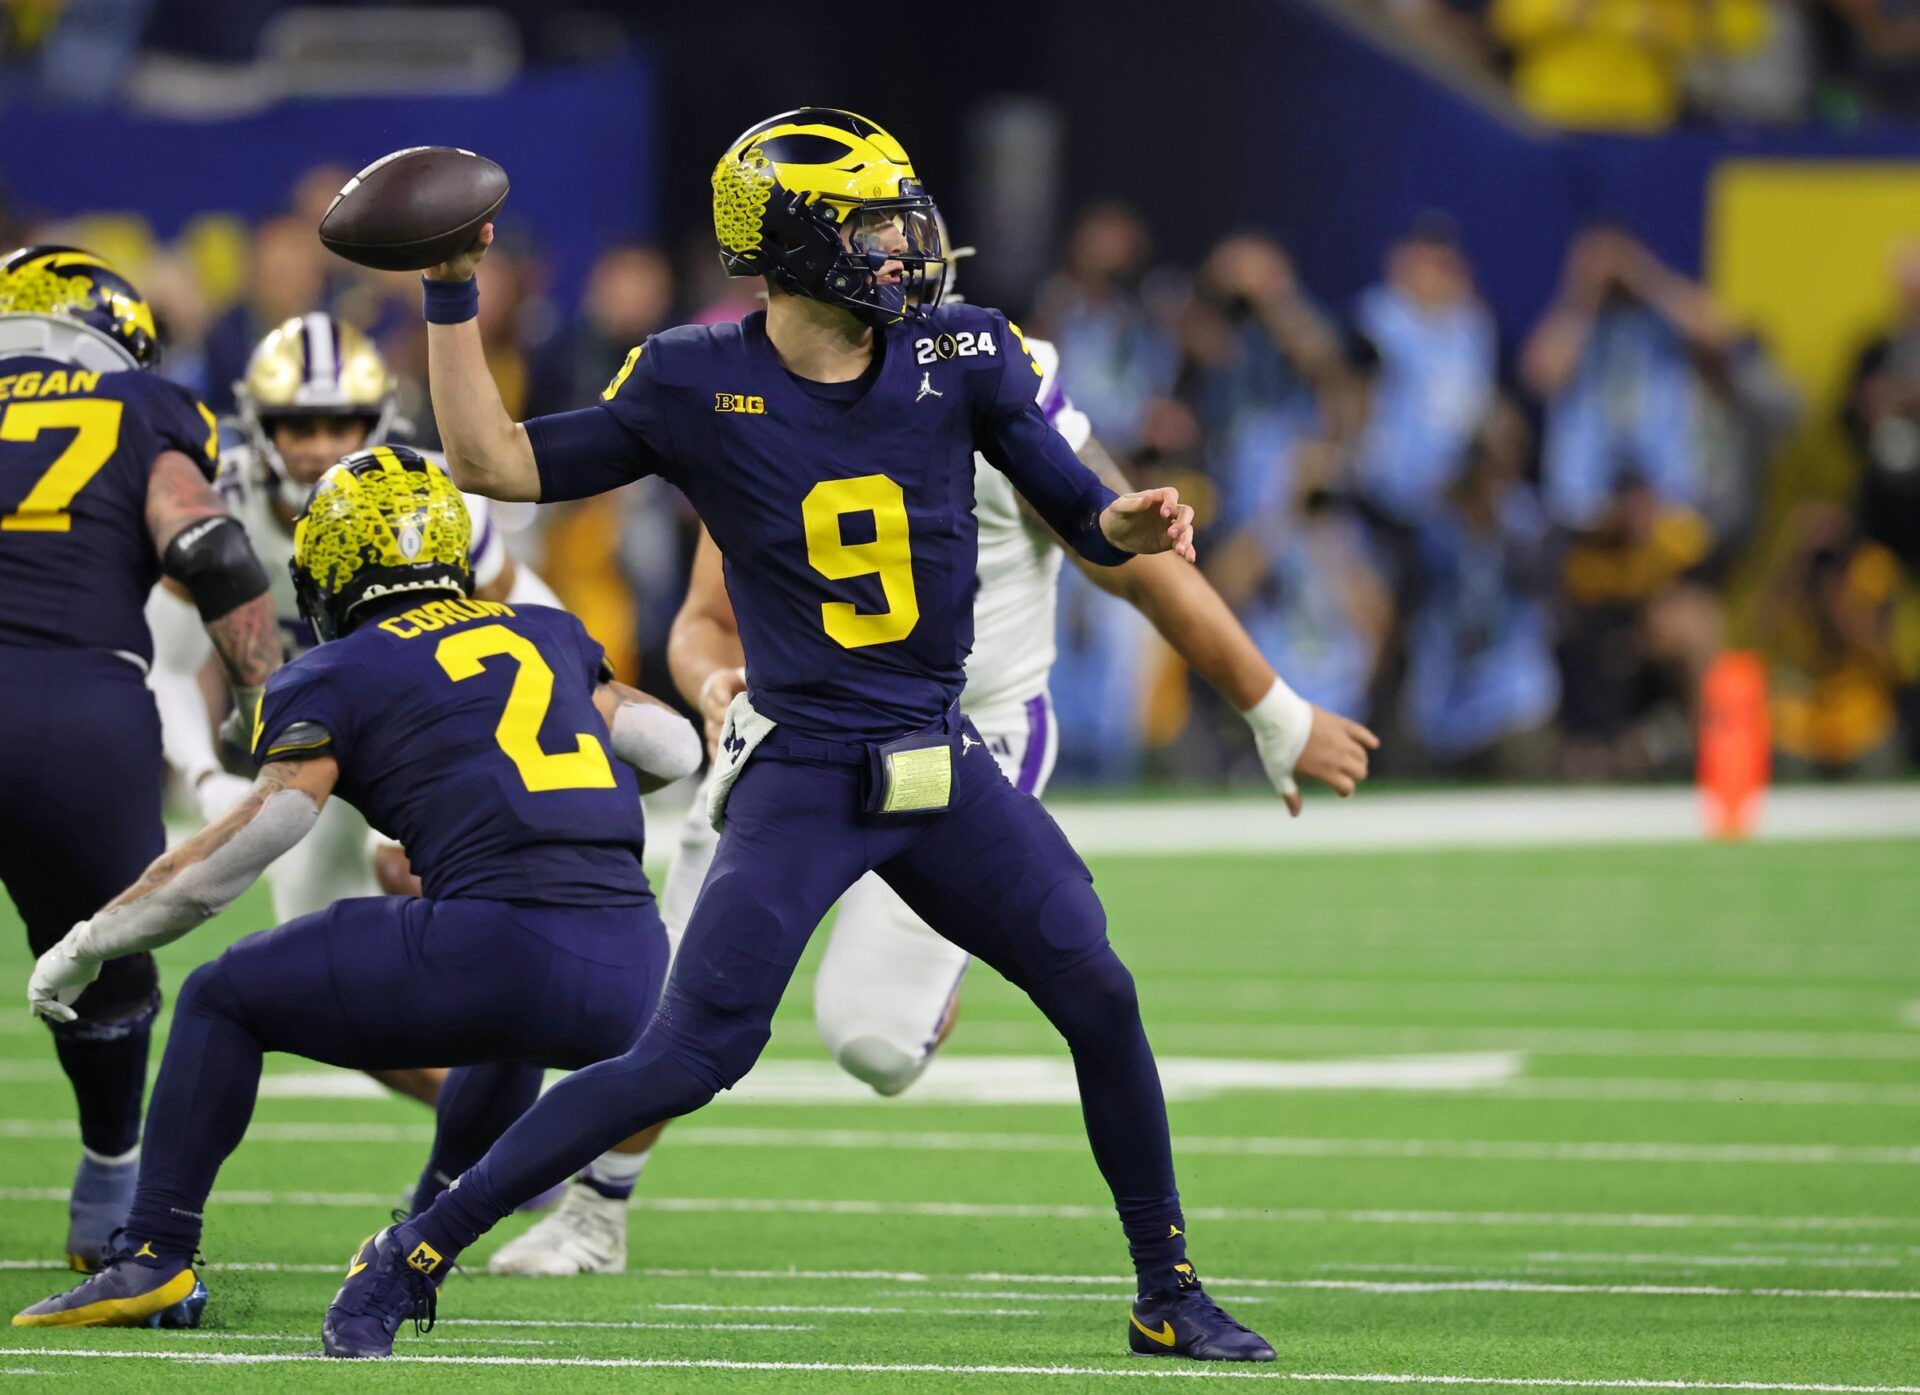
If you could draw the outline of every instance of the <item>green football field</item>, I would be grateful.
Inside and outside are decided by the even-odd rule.
[[[398,1361],[377,1367],[317,1362],[319,1320],[348,1255],[412,1182],[430,1137],[426,1111],[305,1063],[275,1057],[251,1135],[227,1166],[208,1212],[208,1324],[198,1333],[7,1331],[0,1376],[111,1389],[972,1391],[1125,1389],[1150,1379],[1278,1380],[1312,1388],[1412,1385],[1920,1392],[1920,842],[1860,842],[1423,853],[1090,859],[1140,990],[1168,1088],[1194,1256],[1215,1294],[1279,1349],[1277,1366],[1209,1369],[1127,1355],[1125,1253],[1070,1103],[1061,1053],[1026,1002],[982,970],[971,979],[950,1051],[903,1100],[868,1100],[837,1079],[815,1043],[804,967],[762,1068],[738,1091],[671,1134],[643,1180],[626,1276],[554,1280],[489,1278],[484,1255],[524,1219],[488,1237],[444,1287],[437,1331],[401,1336]],[[56,1267],[77,1140],[50,1046],[19,998],[0,1018],[0,1299],[14,1310],[66,1284]],[[162,956],[169,986],[227,939],[264,923],[258,891],[220,921]],[[21,995],[29,958],[14,924],[0,925],[0,971]]]

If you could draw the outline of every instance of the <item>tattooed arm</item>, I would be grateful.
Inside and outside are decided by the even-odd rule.
[[[284,652],[265,574],[240,525],[227,514],[218,495],[192,460],[180,452],[168,451],[157,456],[149,478],[145,520],[166,576],[190,595],[217,650],[249,725],[265,680],[282,663]]]
[[[29,984],[29,1003],[35,1013],[52,1021],[72,1021],[71,1001],[96,977],[103,961],[170,943],[218,913],[245,891],[268,865],[310,831],[339,777],[338,763],[330,756],[301,761],[273,762],[264,766],[251,789],[229,812],[153,862],[139,880],[40,957]]]

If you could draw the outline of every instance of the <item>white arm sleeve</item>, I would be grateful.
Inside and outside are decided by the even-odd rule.
[[[557,595],[551,588],[523,559],[515,558],[516,566],[514,580],[505,598],[508,605],[541,605],[561,609],[565,608]]]
[[[491,501],[479,494],[464,494],[471,520],[470,555],[475,589],[492,585],[504,567],[507,554],[503,532],[495,516]]]
[[[189,865],[155,891],[132,902],[103,910],[68,933],[74,951],[104,961],[168,944],[226,908],[260,876],[267,866],[307,834],[319,817],[319,809],[310,796],[298,790],[281,789],[269,794],[251,820],[204,860]]]
[[[168,592],[164,586],[155,586],[144,609],[154,644],[155,660],[148,681],[161,717],[163,750],[166,763],[191,784],[221,767],[213,739],[209,715],[198,681],[198,673],[212,653],[212,644],[193,606]]]
[[[617,706],[610,728],[614,753],[638,772],[643,793],[649,793],[699,770],[704,752],[699,730],[676,712],[654,704],[628,701]]]

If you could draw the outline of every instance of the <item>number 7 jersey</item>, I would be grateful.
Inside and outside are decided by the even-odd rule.
[[[259,764],[331,755],[341,767],[337,791],[377,829],[405,846],[428,897],[460,897],[552,906],[635,904],[652,899],[641,865],[644,836],[636,777],[608,748],[608,732],[592,696],[606,672],[603,651],[574,616],[559,609],[451,598],[389,603],[346,635],[307,651],[277,671],[267,685],[252,751]]]
[[[0,359],[0,646],[97,649],[121,653],[146,666],[153,654],[143,606],[161,571],[146,520],[147,488],[155,459],[170,449],[186,455],[212,480],[217,453],[215,418],[184,389],[147,371],[98,373],[50,358]]]

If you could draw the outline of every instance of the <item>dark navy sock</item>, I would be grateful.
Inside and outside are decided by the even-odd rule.
[[[1030,995],[1066,1040],[1073,1057],[1086,1129],[1095,1160],[1112,1192],[1142,1288],[1172,1286],[1164,1281],[1185,1258],[1184,1226],[1172,1161],[1169,1127],[1160,1080],[1141,1020],[1132,977],[1109,947],[1032,988]]]
[[[130,1237],[147,1242],[158,1255],[190,1254],[198,1247],[205,1203],[220,1166],[242,1139],[255,1104],[264,1048],[245,1023],[222,961],[216,959],[193,971],[180,994],[148,1112],[139,1185],[127,1224]]]
[[[103,1157],[121,1157],[138,1144],[152,1028],[158,1005],[157,993],[145,1008],[131,1016],[105,1022],[82,1020],[60,1026],[54,1033],[56,1052],[75,1094],[82,1143],[90,1152]]]
[[[419,1217],[452,1182],[475,1163],[538,1098],[544,1072],[538,1065],[518,1062],[497,1062],[449,1070],[436,1103],[436,1134],[430,1159],[414,1191],[409,1214]]]

